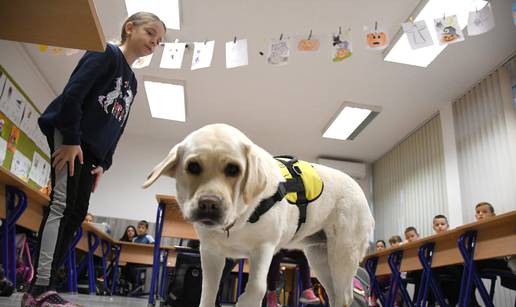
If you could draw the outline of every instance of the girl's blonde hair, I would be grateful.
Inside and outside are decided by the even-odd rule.
[[[159,17],[152,13],[146,12],[137,12],[130,16],[126,19],[122,26],[121,33],[121,40],[119,44],[122,45],[126,42],[127,35],[125,29],[126,25],[130,22],[135,26],[139,26],[145,24],[149,22],[160,22],[163,26],[166,33],[166,26],[165,24]]]

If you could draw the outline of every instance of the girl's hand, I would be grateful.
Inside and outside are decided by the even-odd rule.
[[[94,182],[93,185],[92,192],[96,192],[95,191],[99,183],[100,179],[100,178],[103,174],[103,167],[99,166],[96,166],[91,172],[91,174],[95,176]]]
[[[55,172],[59,174],[60,170],[68,164],[69,168],[69,176],[74,176],[74,162],[76,157],[78,157],[80,163],[83,164],[83,153],[80,145],[62,145],[53,153],[52,157],[54,160],[52,165],[55,169]]]

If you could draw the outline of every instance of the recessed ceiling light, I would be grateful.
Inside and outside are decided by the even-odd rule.
[[[445,16],[457,15],[459,25],[463,30],[467,25],[469,12],[474,10],[483,8],[487,3],[487,1],[481,0],[424,0],[418,6],[411,16],[416,16],[413,21],[425,20],[427,25],[430,30],[434,44],[431,46],[413,50],[410,46],[405,33],[401,29],[394,39],[395,43],[389,48],[385,50],[385,61],[393,62],[423,67],[430,65],[435,58],[445,49],[447,45],[439,45],[436,33],[434,29],[434,19]]]
[[[183,84],[177,84],[166,82],[145,80],[144,85],[151,113],[152,117],[157,118],[185,122],[186,118],[185,109],[185,97]]]
[[[125,0],[128,16],[141,11],[148,12],[152,13],[158,16],[165,24],[167,28],[173,29],[180,30],[179,0]]]
[[[380,110],[379,107],[361,105],[349,103],[344,103],[339,113],[326,130],[323,135],[324,138],[330,138],[342,140],[353,140],[378,114]]]

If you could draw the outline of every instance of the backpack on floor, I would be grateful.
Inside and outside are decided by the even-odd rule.
[[[26,287],[26,286],[30,284],[33,278],[34,274],[34,267],[33,267],[31,254],[28,243],[27,236],[22,233],[16,235],[16,278],[17,290],[22,293]]]
[[[167,299],[167,304],[176,307],[198,307],[200,303],[201,290],[202,286],[202,273],[200,255],[192,253],[177,253],[176,265],[169,284]]]
[[[360,267],[359,267],[353,279],[353,290],[354,300],[350,307],[365,307],[369,306],[370,287],[370,283],[368,274],[366,270]]]

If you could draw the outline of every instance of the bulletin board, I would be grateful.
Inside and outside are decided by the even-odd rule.
[[[37,121],[41,113],[40,112],[18,84],[0,64],[0,165],[33,187],[39,189],[46,186],[50,173],[50,150],[46,138],[39,128]]]

